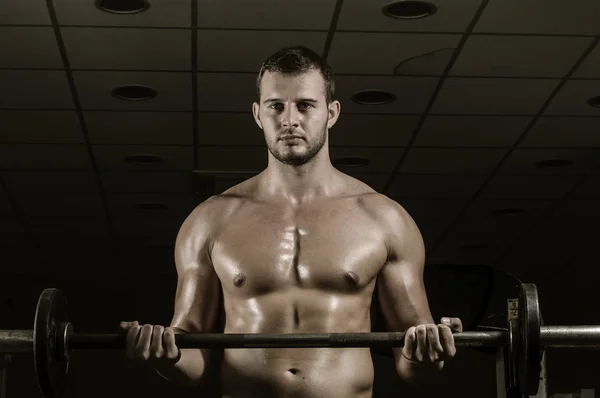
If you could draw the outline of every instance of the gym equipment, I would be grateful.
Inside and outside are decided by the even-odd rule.
[[[66,389],[71,349],[125,349],[125,336],[118,334],[75,334],[67,316],[67,299],[60,289],[45,289],[39,298],[36,310],[33,330],[0,330],[0,353],[33,352],[35,370],[41,393],[47,397],[60,397]],[[456,347],[507,347],[521,395],[535,395],[539,387],[542,350],[552,347],[600,348],[600,326],[542,326],[537,291],[535,284],[522,284],[517,304],[518,316],[512,319],[508,330],[463,332],[454,334]],[[272,334],[221,334],[217,333],[179,334],[174,337],[179,348],[247,348],[384,347],[401,347],[404,343],[405,332],[373,333]]]

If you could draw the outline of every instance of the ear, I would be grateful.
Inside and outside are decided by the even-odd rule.
[[[260,108],[259,104],[256,102],[255,101],[252,105],[252,110],[255,121],[261,130],[262,128],[263,130],[262,122],[261,124],[259,112]]]
[[[327,125],[328,129],[331,129],[335,124],[336,123],[340,113],[341,109],[341,105],[339,101],[335,100],[328,105],[328,121]]]

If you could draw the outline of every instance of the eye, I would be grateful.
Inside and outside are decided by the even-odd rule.
[[[274,103],[268,106],[270,107],[268,108],[273,109],[280,109],[281,103]]]
[[[305,102],[302,102],[301,104],[300,102],[298,106],[301,108],[313,107],[313,105],[309,103]]]

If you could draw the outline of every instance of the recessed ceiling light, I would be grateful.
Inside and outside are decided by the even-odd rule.
[[[135,204],[135,208],[140,211],[149,212],[157,212],[164,211],[168,210],[168,206],[166,204],[150,202],[147,202],[143,203],[139,203]]]
[[[159,163],[164,162],[162,158],[156,155],[150,154],[136,154],[132,155],[129,155],[124,158],[125,163],[149,164],[147,163]]]
[[[501,216],[510,216],[515,215],[522,214],[526,211],[525,210],[520,208],[504,208],[500,209],[497,209],[493,210],[493,214]]]
[[[143,12],[149,9],[152,5],[146,0],[96,0],[95,4],[97,8],[105,12],[117,14],[133,14]]]
[[[144,101],[152,99],[157,96],[157,91],[149,87],[141,85],[127,85],[115,88],[112,92],[113,96],[119,99],[131,101]]]
[[[435,4],[425,1],[402,0],[404,1],[395,1],[383,7],[382,12],[385,16],[396,19],[419,19],[431,16],[437,12],[437,7]]]
[[[369,159],[362,157],[351,156],[334,159],[333,163],[335,166],[349,168],[360,167],[364,167],[370,164]]]
[[[537,168],[544,169],[549,169],[569,167],[574,165],[574,161],[567,159],[555,158],[551,158],[553,159],[548,159],[541,161],[535,162],[534,164]]]
[[[595,96],[597,97],[593,97],[587,100],[587,104],[593,107],[600,107],[600,96]]]
[[[394,94],[380,90],[366,90],[357,92],[353,95],[351,99],[356,103],[363,105],[382,105],[393,102],[397,98]]]

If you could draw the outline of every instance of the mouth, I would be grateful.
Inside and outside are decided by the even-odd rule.
[[[302,139],[302,137],[297,135],[287,135],[280,138],[281,141],[292,141]]]

